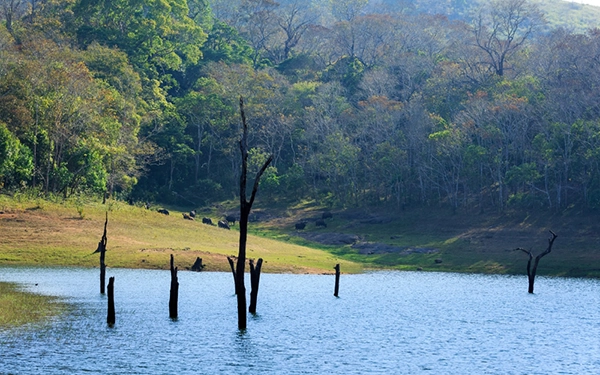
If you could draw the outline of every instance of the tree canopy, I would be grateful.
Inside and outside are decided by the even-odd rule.
[[[256,173],[268,154],[274,156],[261,181],[265,198],[290,202],[308,197],[329,205],[349,206],[372,205],[391,207],[438,205],[455,209],[502,210],[508,207],[559,209],[573,206],[600,210],[600,31],[595,27],[570,29],[544,23],[547,4],[525,0],[464,2],[329,0],[306,2],[291,0],[116,0],[0,1],[0,190],[34,189],[41,194],[107,193],[135,200],[156,200],[195,207],[234,197],[240,172],[237,144],[240,136],[238,98],[244,96],[249,129],[248,173]]]

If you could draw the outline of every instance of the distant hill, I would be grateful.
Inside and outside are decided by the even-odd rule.
[[[453,19],[469,20],[471,14],[480,6],[490,2],[487,0],[441,0],[371,0],[369,10],[383,12],[387,10],[401,11],[412,14],[417,13],[444,14]],[[600,27],[600,7],[588,5],[562,0],[530,0],[540,5],[540,9],[545,13],[548,29],[561,27],[578,32],[582,32],[590,28]]]

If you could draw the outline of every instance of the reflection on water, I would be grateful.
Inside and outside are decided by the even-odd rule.
[[[233,282],[229,273],[202,273],[180,272],[179,320],[169,320],[168,304],[170,281],[170,271],[110,269],[108,274],[115,277],[116,324],[112,329],[106,326],[106,297],[98,294],[98,271],[92,269],[0,268],[0,280],[24,283],[32,291],[62,297],[73,306],[66,314],[41,326],[0,331],[0,374],[54,374],[77,373],[144,374],[324,374],[595,374],[600,367],[600,281],[538,277],[535,295],[528,295],[526,277],[494,276],[406,272],[381,272],[358,275],[341,275],[340,298],[333,297],[334,276],[262,274],[257,316],[248,315],[248,329],[242,333],[237,330],[236,299],[233,293]]]

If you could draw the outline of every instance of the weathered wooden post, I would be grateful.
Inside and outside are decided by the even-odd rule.
[[[541,258],[550,253],[554,242],[557,236],[554,232],[550,230],[551,236],[548,240],[548,246],[546,250],[538,255],[535,259],[534,264],[532,269],[531,267],[531,263],[533,259],[532,251],[521,248],[514,249],[515,251],[519,250],[525,252],[529,257],[527,265],[527,270],[528,280],[529,284],[528,293],[533,294],[534,290],[534,283],[536,275],[538,264]]]
[[[114,325],[116,320],[115,317],[114,295],[114,281],[115,277],[111,277],[109,278],[108,289],[108,306],[107,323],[110,327]]]
[[[98,247],[94,253],[100,252],[100,293],[105,295],[105,275],[106,273],[105,256],[107,240],[107,232],[108,212],[106,212],[106,217],[105,221],[103,234],[101,240],[98,244]]]
[[[334,297],[338,297],[339,288],[340,270],[340,264],[335,264],[337,265],[333,268],[336,270],[335,279]]]
[[[178,268],[174,266],[174,258],[172,253],[170,259],[171,283],[170,288],[169,311],[169,315],[171,319],[176,319],[178,316],[178,293],[179,285],[178,281],[177,272]]]
[[[257,297],[258,293],[259,287],[260,276],[263,259],[259,258],[255,268],[253,259],[249,260],[250,271],[251,287],[250,299],[249,312],[253,314],[256,314]]]

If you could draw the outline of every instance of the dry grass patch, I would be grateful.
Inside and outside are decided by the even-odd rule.
[[[118,202],[111,202],[106,205],[88,203],[84,205],[67,202],[57,203],[33,201],[17,202],[6,197],[0,197],[0,233],[0,265],[48,265],[98,267],[98,254],[93,254],[102,235],[105,214],[108,210],[107,245],[106,263],[108,267],[167,269],[169,265],[169,255],[174,253],[176,265],[182,269],[190,268],[197,257],[201,257],[208,271],[230,271],[226,257],[236,255],[238,251],[239,233],[234,229],[230,231],[203,224],[199,221],[184,220],[180,212],[173,212],[168,216],[156,212]],[[361,265],[339,259],[326,252],[257,236],[248,236],[248,258],[264,258],[264,272],[320,273],[333,272],[333,266],[340,262],[345,272],[361,272]]]

